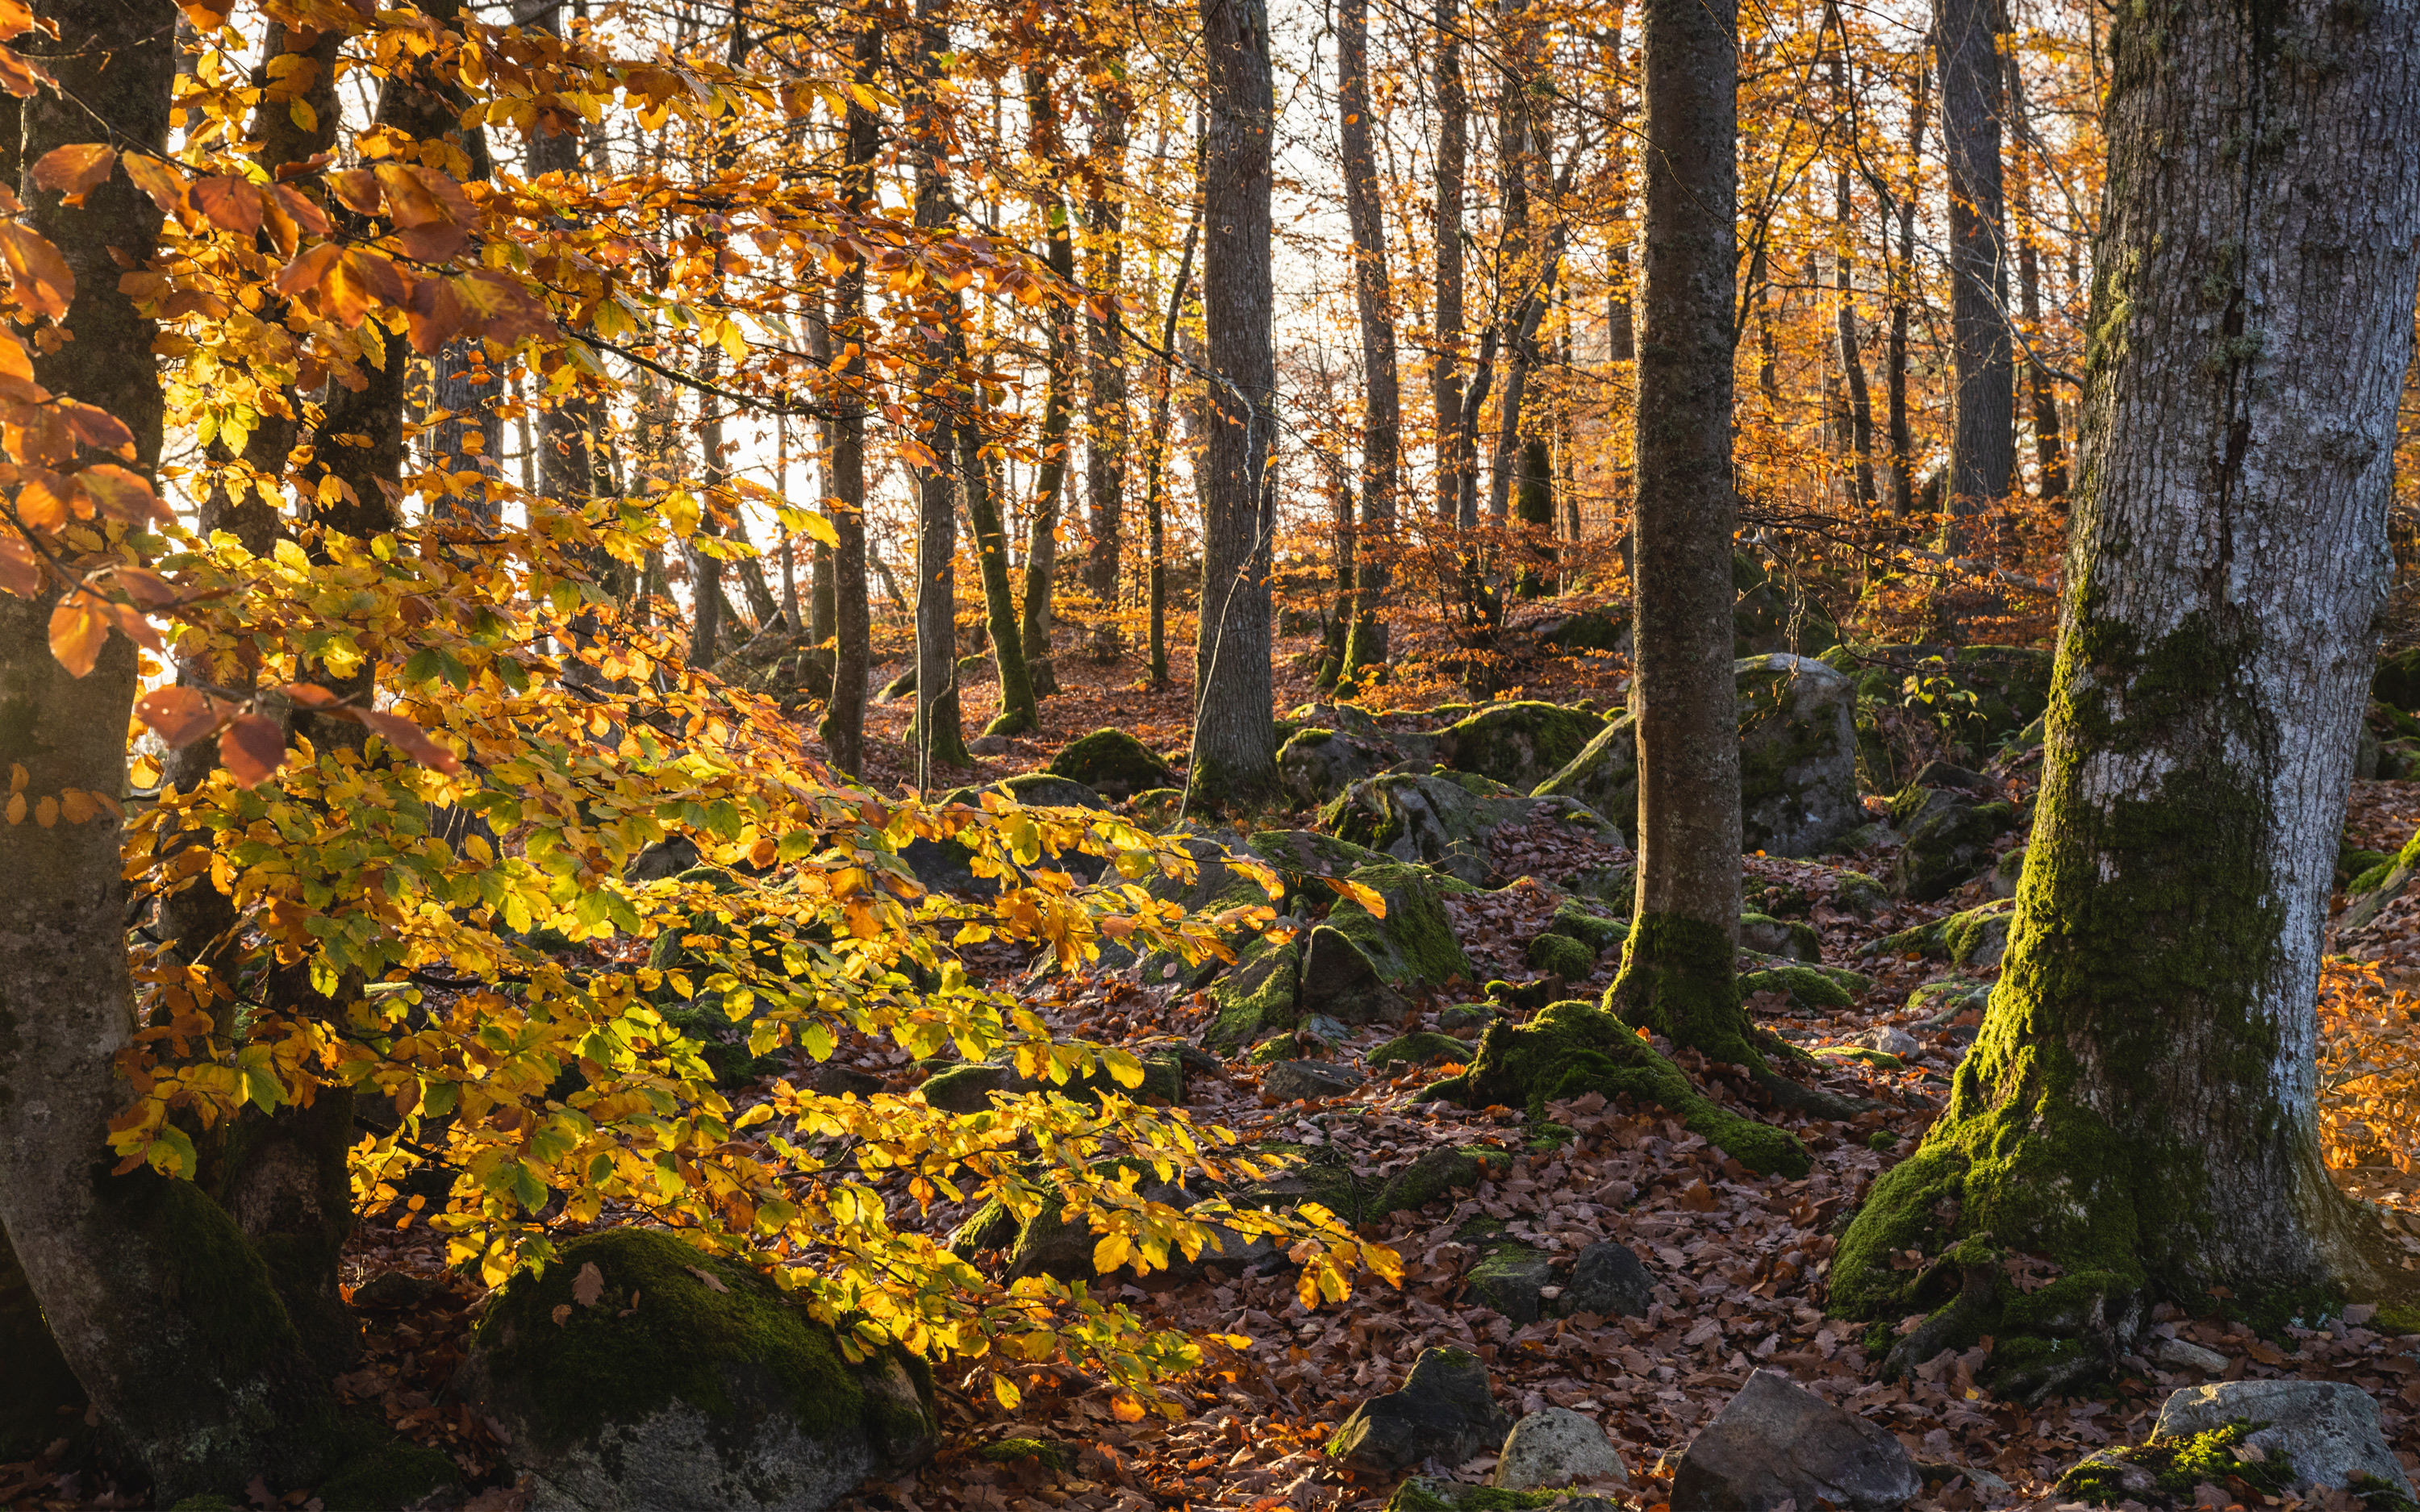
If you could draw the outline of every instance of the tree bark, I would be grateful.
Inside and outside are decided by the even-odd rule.
[[[1642,8],[1645,212],[1637,366],[1636,672],[1632,694],[1639,753],[1638,861],[1635,922],[1609,1001],[1623,1016],[1722,1059],[1761,1066],[1741,1005],[1732,959],[1740,910],[1740,770],[1733,679],[1731,548],[1737,515],[1730,455],[1735,283],[1736,0],[1646,0]]]
[[[1161,362],[1148,438],[1145,497],[1148,538],[1149,643],[1150,677],[1153,687],[1164,687],[1170,679],[1166,640],[1166,585],[1163,493],[1173,375],[1171,363]],[[1159,349],[1172,354],[1200,238],[1201,217],[1198,209],[1189,221],[1171,290]]]
[[[1851,446],[1854,456],[1854,502],[1861,507],[1870,505],[1877,496],[1873,465],[1873,422],[1871,399],[1857,327],[1854,292],[1854,232],[1850,169],[1845,154],[1836,173],[1834,267],[1837,353],[1846,388]],[[1830,62],[1832,88],[1840,120],[1849,123],[1851,100],[1845,30],[1835,0],[1827,5],[1828,22],[1839,39]]]
[[[960,476],[985,593],[988,628],[1000,692],[1000,712],[985,730],[986,735],[1026,734],[1039,729],[1038,712],[1020,641],[1016,603],[1010,584],[1005,534],[997,500],[982,452],[981,431],[969,420],[960,420],[957,435]]]
[[[113,1178],[107,1127],[128,1094],[112,1063],[133,1027],[118,822],[106,814],[81,824],[0,825],[0,873],[18,885],[0,890],[0,937],[11,941],[0,980],[0,1222],[63,1356],[114,1433],[150,1475],[161,1505],[198,1490],[233,1490],[257,1473],[292,1484],[318,1468],[298,1440],[328,1423],[334,1400],[310,1367],[269,1277],[226,1212],[192,1184],[144,1172]],[[54,391],[103,408],[130,425],[143,470],[158,465],[164,404],[150,349],[155,328],[120,291],[113,250],[140,263],[156,243],[161,216],[148,198],[119,175],[94,190],[81,209],[26,183],[27,223],[61,251],[77,280],[67,324],[76,339],[36,358],[36,378]],[[25,767],[29,794],[125,791],[125,734],[138,682],[133,646],[114,634],[88,675],[72,678],[50,654],[46,627],[55,593],[0,598],[0,761]],[[43,8],[58,35],[25,38],[61,84],[24,101],[22,162],[38,162],[54,147],[93,141],[97,113],[122,142],[163,152],[176,61],[176,8],[159,0],[59,0]]]
[[[1460,348],[1465,337],[1463,215],[1467,147],[1467,100],[1462,69],[1457,0],[1435,0],[1435,25],[1437,35],[1436,92],[1439,125],[1435,171],[1435,259],[1434,281],[1435,356],[1432,375],[1436,452],[1436,517],[1449,529],[1461,523],[1462,480],[1474,460],[1465,444]]]
[[[1338,15],[1340,130],[1347,216],[1354,243],[1356,304],[1359,322],[1364,371],[1361,481],[1357,525],[1369,532],[1360,546],[1354,611],[1339,676],[1347,685],[1387,661],[1388,636],[1380,611],[1390,579],[1386,546],[1393,531],[1400,470],[1400,397],[1394,341],[1392,302],[1370,110],[1367,0],[1341,0]]]
[[[1124,494],[1129,438],[1127,380],[1122,327],[1116,318],[1088,321],[1089,361],[1086,488],[1092,523],[1087,581],[1103,612],[1101,646],[1113,652],[1117,642],[1114,616],[1124,537]],[[1094,239],[1092,285],[1103,300],[1115,301],[1123,287],[1125,162],[1132,100],[1119,58],[1116,74],[1098,91],[1093,132],[1093,190],[1087,199],[1087,218]]]
[[[1941,1253],[1961,1240],[2045,1257],[2064,1273],[2046,1288],[2021,1294],[1986,1272],[1916,1333],[1901,1359],[1994,1336],[1989,1378],[1997,1395],[2045,1394],[2111,1364],[2162,1298],[2201,1306],[2212,1288],[2263,1327],[2320,1317],[2346,1299],[2408,1300],[2412,1277],[2385,1270],[2375,1224],[2328,1180],[2317,1134],[2315,995],[2335,858],[2390,562],[2384,534],[2398,399],[2410,360],[2420,209],[2420,8],[2408,0],[2361,10],[2297,0],[2260,11],[2202,5],[2116,21],[2104,192],[2074,518],[2039,806],[2004,972],[1943,1114],[1917,1154],[1885,1175],[1838,1252],[1833,1300],[1869,1317],[1894,1317],[1944,1301],[1885,1252]]]
[[[1199,0],[1208,79],[1203,165],[1203,298],[1207,336],[1207,439],[1196,479],[1203,529],[1203,574],[1196,657],[1196,712],[1187,802],[1197,795],[1218,810],[1244,804],[1268,789],[1275,779],[1269,541],[1262,517],[1274,419],[1272,217],[1273,82],[1265,0]]]
[[[2009,494],[2014,463],[2013,370],[2007,310],[2001,124],[2006,102],[1999,38],[2003,23],[2000,0],[1938,0],[1934,38],[1941,81],[1941,127],[1947,178],[1954,411],[1946,548],[1956,555],[1975,546],[1970,520]]]
[[[1024,574],[1022,640],[1036,694],[1058,691],[1051,649],[1052,602],[1057,553],[1057,529],[1067,479],[1070,399],[1077,360],[1077,337],[1072,316],[1055,303],[1048,309],[1047,366],[1041,441]],[[1074,246],[1068,207],[1055,181],[1045,177],[1037,188],[1037,204],[1046,226],[1045,260],[1056,277],[1071,286],[1075,279]],[[1055,90],[1047,69],[1028,67],[1023,82],[1039,159],[1046,162],[1064,161]]]
[[[2033,214],[2030,180],[2041,155],[2030,129],[2021,67],[2013,48],[2007,60],[2009,99],[2021,148],[2029,155],[2021,159],[2015,180],[2020,309],[2028,344],[2025,363],[2031,418],[2042,498],[2061,500],[2070,491],[2059,411],[2052,377],[2038,349],[2042,339],[2040,287],[2037,237],[2039,227]]]
[[[834,672],[831,695],[820,732],[834,766],[855,778],[863,774],[863,719],[870,658],[864,464],[867,364],[862,352],[866,285],[865,263],[853,257],[835,283],[832,334],[860,347],[842,370],[845,388],[836,400],[837,416],[830,422],[830,486],[833,501]],[[852,217],[871,216],[875,206],[873,169],[877,147],[877,122],[872,110],[852,98],[845,117],[843,195]],[[874,83],[882,53],[882,33],[870,23],[854,39],[854,81],[868,87]]]
[[[956,510],[950,458],[954,449],[955,411],[962,404],[950,340],[928,334],[919,374],[920,397],[923,408],[922,440],[930,459],[915,469],[918,507],[915,609],[917,689],[911,731],[919,786],[929,786],[936,764],[964,766],[970,761],[963,741],[956,667],[954,553]],[[919,31],[917,81],[909,101],[909,129],[916,140],[914,224],[923,231],[940,231],[951,220],[949,196],[939,163],[943,138],[937,87],[946,39],[939,0],[918,0]],[[923,319],[955,331],[963,316],[954,292],[928,288],[932,300]]]
[[[1909,108],[1908,190],[1904,195],[1887,195],[1877,179],[1878,199],[1887,208],[1896,199],[1897,259],[1889,273],[1891,296],[1890,319],[1885,349],[1885,391],[1893,517],[1904,523],[1916,511],[1912,424],[1907,382],[1911,313],[1917,287],[1915,261],[1915,218],[1921,177],[1922,143],[1928,116],[1929,71],[1920,53],[1914,63],[1916,73]]]

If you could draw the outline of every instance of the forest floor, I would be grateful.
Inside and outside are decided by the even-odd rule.
[[[1858,1327],[1825,1318],[1823,1277],[1836,1223],[1934,1119],[1972,1023],[1930,1031],[1905,1004],[1912,987],[1951,972],[1937,962],[1869,956],[1865,948],[1890,933],[1990,899],[1982,881],[1936,904],[1888,907],[1869,920],[1828,906],[1828,869],[1751,856],[1747,890],[1792,884],[1811,895],[1825,960],[1875,979],[1847,1012],[1767,1021],[1810,1049],[1888,1026],[1917,1036],[1919,1049],[1896,1070],[1832,1060],[1816,1079],[1891,1105],[1844,1125],[1777,1116],[1752,1087],[1696,1064],[1710,1094],[1799,1133],[1816,1161],[1805,1180],[1755,1177],[1658,1113],[1585,1099],[1552,1110],[1578,1137],[1546,1154],[1527,1151],[1522,1112],[1413,1103],[1434,1067],[1326,1103],[1277,1103],[1243,1061],[1194,1081],[1187,1103],[1196,1120],[1333,1149],[1357,1166],[1389,1169],[1439,1144],[1499,1144],[1516,1155],[1507,1174],[1373,1228],[1404,1258],[1403,1289],[1368,1278],[1347,1302],[1304,1310],[1288,1273],[1202,1281],[1157,1291],[1113,1284],[1122,1298],[1162,1325],[1250,1336],[1240,1352],[1215,1347],[1181,1421],[1118,1422],[1096,1381],[1044,1369],[1019,1370],[1023,1405],[1003,1412],[980,1368],[939,1381],[945,1448],[915,1475],[862,1489],[845,1506],[868,1512],[1143,1512],[1165,1507],[1374,1512],[1391,1486],[1348,1481],[1319,1448],[1360,1400],[1399,1385],[1422,1348],[1456,1344],[1486,1360],[1501,1403],[1517,1413],[1557,1404],[1598,1418],[1629,1468],[1625,1502],[1653,1512],[1687,1443],[1758,1367],[1775,1368],[1897,1433],[1918,1461],[1981,1473],[1936,1474],[1917,1508],[2051,1506],[2056,1474],[2090,1449],[2143,1439],[2167,1392],[2203,1378],[2142,1366],[2094,1394],[2027,1407],[1990,1397],[1972,1381],[1984,1350],[1931,1361],[1905,1385],[1876,1382]],[[375,1217],[356,1231],[345,1269],[367,1350],[338,1389],[463,1464],[480,1512],[525,1506],[489,1431],[445,1390],[486,1299],[474,1281],[446,1270],[429,1230]],[[2420,1183],[2406,1172],[2415,1126],[2396,1119],[2414,1085],[2405,981],[2420,981],[2420,900],[2364,933],[2365,965],[2332,976],[2328,1006],[2331,1134],[2348,1190],[2402,1211],[2420,1234]],[[1549,1319],[1522,1329],[1466,1298],[1459,1226],[1480,1213],[1562,1257],[1602,1238],[1629,1244],[1661,1283],[1647,1318]],[[2224,1357],[2223,1376],[2350,1380],[2377,1396],[2390,1443],[2420,1467],[2420,1357],[2352,1319],[2263,1339],[2217,1315],[2162,1307],[2157,1324]],[[1063,693],[1044,702],[1045,732],[949,785],[1031,770],[1072,736],[1112,724],[1164,748],[1184,744],[1187,687],[1138,691],[1134,665],[1063,656]],[[1021,989],[1047,1020],[1075,1033],[1126,1044],[1198,1036],[1208,1019],[1205,995],[1115,978],[1055,980]],[[1544,889],[1513,888],[1468,901],[1457,921],[1482,974],[1510,972],[1554,905]],[[2347,839],[2374,849],[2397,850],[2420,823],[2420,781],[2357,783]],[[0,1505],[123,1505],[104,1484],[40,1460],[0,1468]],[[905,779],[904,708],[876,707],[868,722],[876,781]],[[1579,861],[1569,837],[1530,835],[1497,863],[1552,876]],[[1553,698],[1614,700],[1616,681],[1603,663],[1549,669]],[[981,1448],[1006,1437],[1063,1444],[1068,1468],[982,1458]],[[902,1091],[916,1078],[904,1052],[860,1043],[841,1053]],[[1280,709],[1311,696],[1295,644],[1280,668]],[[315,1506],[307,1492],[261,1489],[260,1505]],[[1344,1059],[1406,1026],[1370,1026]],[[987,687],[968,692],[967,727],[980,730]],[[1432,1471],[1481,1481],[1491,1458]],[[1887,853],[1832,859],[1879,875]],[[1575,995],[1602,992],[1610,959]],[[961,1214],[936,1210],[929,1225],[945,1231]]]

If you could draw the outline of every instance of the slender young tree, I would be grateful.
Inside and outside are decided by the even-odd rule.
[[[1472,466],[1463,418],[1463,383],[1459,363],[1464,332],[1464,293],[1463,204],[1467,150],[1467,100],[1461,61],[1460,19],[1457,0],[1435,0],[1435,12],[1438,131],[1434,171],[1435,224],[1434,253],[1435,356],[1431,374],[1436,453],[1436,518],[1449,528],[1462,523],[1463,479]]]
[[[1338,16],[1340,131],[1346,207],[1355,255],[1355,293],[1363,357],[1364,391],[1358,524],[1368,534],[1359,544],[1357,593],[1341,670],[1341,679],[1348,685],[1387,660],[1387,631],[1379,610],[1390,580],[1386,544],[1394,525],[1400,466],[1400,395],[1392,321],[1391,294],[1371,113],[1367,0],[1341,0]]]
[[[1121,324],[1097,313],[1087,323],[1089,369],[1086,395],[1087,462],[1086,486],[1092,524],[1087,585],[1103,608],[1101,645],[1114,648],[1119,571],[1125,538],[1125,462],[1130,443],[1126,364]],[[1133,98],[1125,76],[1125,59],[1119,54],[1105,63],[1105,76],[1095,87],[1086,218],[1091,235],[1092,288],[1106,301],[1118,298],[1124,284],[1125,158]]]
[[[1034,693],[1047,696],[1059,690],[1051,653],[1052,596],[1057,557],[1057,532],[1068,471],[1067,450],[1072,391],[1076,381],[1077,334],[1072,315],[1055,304],[1046,314],[1048,324],[1045,402],[1041,434],[1042,459],[1036,472],[1024,570],[1022,640]],[[1048,69],[1035,64],[1024,69],[1024,86],[1035,159],[1045,164],[1064,161],[1065,152],[1054,83]],[[1066,201],[1055,177],[1045,172],[1037,180],[1033,195],[1045,227],[1045,261],[1063,284],[1073,285],[1076,269],[1072,224]]]
[[[2033,210],[2032,183],[2042,159],[2041,146],[2031,130],[2022,68],[2014,49],[2008,55],[2008,92],[2013,128],[2021,148],[2013,185],[2020,312],[2029,345],[2024,359],[2027,393],[2042,497],[2061,500],[2070,492],[2059,409],[2052,375],[2037,346],[2042,339],[2040,258],[2038,245],[2040,231]]]
[[[1199,0],[1208,83],[1203,160],[1203,300],[1207,336],[1207,443],[1195,475],[1202,525],[1203,570],[1196,654],[1196,707],[1188,790],[1218,809],[1246,803],[1267,789],[1275,778],[1270,557],[1264,497],[1274,424],[1272,157],[1275,105],[1265,0]]]
[[[835,767],[855,777],[863,772],[863,717],[871,656],[867,575],[865,446],[867,408],[862,392],[869,372],[861,340],[842,371],[849,388],[830,426],[830,485],[833,501],[833,563],[835,646],[833,687],[820,733]],[[875,113],[852,94],[844,120],[843,194],[852,214],[870,215],[875,204],[873,175],[878,141]],[[831,330],[842,341],[855,340],[865,318],[866,270],[862,260],[850,259],[835,282]],[[873,85],[882,53],[882,33],[870,23],[856,35],[853,61],[854,80],[862,89]]]
[[[2397,409],[2411,359],[2420,202],[2420,5],[2405,0],[2358,9],[2310,0],[2254,10],[2199,1],[2115,21],[2105,179],[2073,523],[2038,810],[2003,973],[1943,1113],[1917,1153],[1885,1175],[1843,1240],[1831,1275],[1835,1304],[1878,1319],[1939,1307],[1897,1350],[1900,1365],[1993,1336],[1986,1379],[1997,1395],[2044,1394],[2116,1363],[2163,1298],[2200,1306],[2212,1293],[2269,1326],[2321,1316],[2348,1298],[2408,1304],[2414,1278],[2389,1264],[2374,1218],[2335,1190],[2323,1165],[2318,1132],[2315,1000],[2335,860],[2390,563],[2385,535]],[[2048,1288],[2019,1291],[1996,1263],[2004,1251],[2044,1256],[2063,1273]],[[1956,1255],[1940,1272],[1892,1271],[1893,1255]]]

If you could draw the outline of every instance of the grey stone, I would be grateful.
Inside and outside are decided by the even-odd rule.
[[[2364,1474],[2410,1499],[2413,1489],[2381,1432],[2378,1402],[2360,1388],[2341,1382],[2284,1380],[2245,1380],[2184,1387],[2171,1394],[2161,1412],[2153,1433],[2165,1438],[2190,1437],[2237,1422],[2264,1425],[2240,1441],[2288,1457],[2299,1490],[2317,1486],[2343,1489]]]
[[[1314,806],[1330,800],[1354,782],[1381,772],[1404,758],[1396,746],[1382,736],[1315,726],[1302,729],[1286,741],[1277,757],[1280,786],[1296,802]]]
[[[1361,1086],[1365,1078],[1346,1068],[1325,1062],[1296,1059],[1279,1061],[1269,1066],[1262,1077],[1262,1090],[1281,1101],[1332,1098],[1351,1091]]]
[[[1813,926],[1801,920],[1775,918],[1764,914],[1743,914],[1739,927],[1739,940],[1743,947],[1761,953],[1811,964],[1821,962],[1821,935]]]
[[[2155,1338],[2142,1352],[2152,1364],[2170,1370],[2193,1369],[2211,1376],[2224,1371],[2227,1364],[2226,1356],[2181,1338]]]
[[[1559,1302],[1559,1310],[1569,1315],[1587,1311],[1603,1317],[1619,1316],[1645,1317],[1652,1302],[1653,1278],[1629,1247],[1614,1242],[1599,1242],[1581,1249]]]
[[[1567,1487],[1582,1481],[1608,1480],[1627,1485],[1626,1468],[1599,1422],[1567,1408],[1550,1407],[1523,1417],[1505,1439],[1492,1484],[1512,1491]]]
[[[1845,1042],[1903,1058],[1916,1055],[1921,1049],[1919,1042],[1904,1031],[1891,1026],[1879,1026],[1854,1037]]]
[[[2009,899],[2015,896],[2024,863],[2026,847],[2020,845],[2002,855],[1994,864],[1991,875],[1991,887],[1995,897]]]
[[[1759,1369],[1689,1446],[1675,1475],[1670,1499],[1671,1512],[1770,1512],[1793,1500],[1800,1510],[1816,1507],[1819,1497],[1840,1507],[1883,1512],[1904,1505],[1923,1489],[1910,1458],[1894,1435],[1824,1400],[1771,1370]]]
[[[1467,1274],[1471,1298],[1503,1316],[1517,1326],[1526,1326],[1544,1316],[1546,1305],[1545,1290],[1554,1284],[1554,1272],[1550,1256],[1525,1244],[1507,1242],[1494,1244]]]
[[[1866,820],[1856,782],[1855,688],[1848,677],[1812,657],[1776,653],[1741,659],[1734,666],[1739,717],[1744,850],[1803,857],[1819,855]]]
[[[1474,1355],[1459,1350],[1431,1348],[1422,1351],[1401,1389],[1365,1400],[1340,1427],[1326,1446],[1332,1459],[1360,1475],[1389,1476],[1431,1459],[1447,1466],[1459,1463],[1501,1442],[1513,1421],[1492,1396],[1484,1365]]]
[[[1007,735],[984,734],[967,742],[967,748],[970,754],[981,756],[994,756],[1007,753],[1012,748],[1012,742]]]
[[[1546,792],[1528,797],[1476,773],[1441,771],[1423,776],[1401,771],[1385,773],[1354,784],[1320,811],[1320,828],[1400,860],[1424,862],[1468,885],[1484,885],[1495,873],[1489,841],[1498,828],[1547,819],[1595,837],[1609,838],[1617,831],[1600,812],[1569,796]]]

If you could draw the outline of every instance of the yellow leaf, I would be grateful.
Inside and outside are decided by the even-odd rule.
[[[39,826],[47,829],[54,826],[58,818],[59,807],[56,798],[45,795],[35,805],[35,817]]]
[[[1131,1254],[1131,1242],[1127,1235],[1121,1233],[1111,1233],[1101,1238],[1096,1243],[1094,1255],[1094,1269],[1097,1273],[1108,1274],[1127,1261]]]
[[[27,806],[24,796],[22,793],[12,793],[6,807],[6,817],[8,824],[13,825],[22,824],[25,818]]]
[[[1016,1386],[1004,1376],[996,1374],[993,1378],[993,1389],[995,1396],[1005,1410],[1016,1411],[1021,1403],[1021,1393]]]
[[[1365,884],[1344,878],[1327,878],[1327,883],[1339,893],[1352,900],[1373,918],[1382,919],[1386,917],[1387,909],[1384,898],[1377,890]]]

